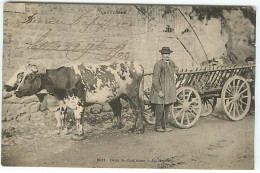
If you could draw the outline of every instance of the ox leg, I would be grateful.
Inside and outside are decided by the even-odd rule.
[[[142,103],[140,99],[139,101],[139,97],[134,97],[124,96],[123,98],[129,103],[135,117],[134,121],[134,125],[133,126],[130,130],[132,133],[134,130],[139,134],[144,133],[144,129],[146,128],[144,128],[143,119],[143,113],[144,107],[142,107]],[[135,98],[137,99],[134,99]]]
[[[77,140],[83,140],[83,118],[84,108],[80,106],[79,105],[75,111],[74,109],[74,113],[76,122],[76,131],[75,135],[72,136],[72,139]]]
[[[61,112],[60,111],[56,111],[55,113],[55,117],[57,121],[57,123],[56,128],[57,126],[58,130],[57,134],[59,135],[61,133],[62,123],[61,118],[61,114],[60,116]]]
[[[62,126],[61,127],[62,133],[63,135],[67,135],[68,133],[67,125],[66,120],[66,112],[67,114],[66,108],[62,108],[65,110],[62,110],[61,115],[61,122]]]
[[[58,111],[55,112],[55,117],[57,121],[57,126],[59,129],[57,133],[58,134],[64,134],[66,135],[67,133],[66,120],[65,121],[66,112],[64,107],[60,107]]]
[[[111,107],[114,114],[114,117],[117,117],[117,121],[116,125],[118,129],[121,129],[122,128],[121,113],[122,105],[120,101],[120,98],[118,98],[110,102],[109,103],[109,104]]]

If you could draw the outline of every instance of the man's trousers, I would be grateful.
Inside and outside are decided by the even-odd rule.
[[[168,116],[171,104],[164,104],[166,105],[160,104],[155,104],[155,110],[156,120],[156,124],[155,128],[160,128],[161,126],[163,130],[164,129],[165,130],[168,125]]]

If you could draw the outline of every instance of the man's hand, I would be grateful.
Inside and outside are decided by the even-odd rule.
[[[164,97],[164,93],[161,91],[159,91],[158,95],[160,96],[158,97],[162,97],[160,98]]]
[[[246,79],[246,81],[250,83],[253,82],[253,79]]]

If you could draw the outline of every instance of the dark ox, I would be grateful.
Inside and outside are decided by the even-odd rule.
[[[62,66],[56,69],[46,69],[46,73],[38,73],[37,67],[34,65],[25,66],[20,68],[10,80],[6,83],[5,87],[6,91],[10,91],[14,90],[17,97],[29,96],[37,93],[43,90],[47,90],[48,93],[55,96],[74,111],[76,122],[76,134],[80,136],[84,133],[82,127],[83,120],[82,116],[84,107],[97,103],[109,102],[114,114],[117,118],[117,125],[121,127],[121,110],[122,106],[120,102],[120,98],[126,100],[130,105],[135,116],[135,122],[133,128],[139,133],[144,133],[143,118],[143,102],[142,98],[143,84],[143,68],[135,62],[119,62],[121,63],[104,64],[100,65],[92,64],[80,64],[68,66]]]

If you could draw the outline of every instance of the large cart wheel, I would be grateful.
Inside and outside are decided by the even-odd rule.
[[[251,96],[250,87],[246,79],[240,76],[234,76],[230,78],[229,78],[224,85],[223,90],[222,88],[221,98],[225,113],[230,119],[235,121],[243,119],[245,117],[249,110],[251,102]]]
[[[204,117],[205,117],[211,114],[214,110],[216,106],[217,102],[217,97],[212,97],[210,98],[204,97],[201,98],[202,102],[202,106],[201,115],[199,116]]]
[[[173,107],[172,105],[172,116],[177,126],[181,128],[189,128],[195,125],[199,118],[201,113],[201,99],[199,93],[194,89],[190,87],[182,87],[178,89],[176,93],[176,101],[174,105]]]

